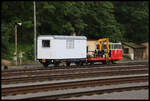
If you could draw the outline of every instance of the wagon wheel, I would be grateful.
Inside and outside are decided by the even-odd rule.
[[[83,66],[83,62],[81,60],[80,62],[76,62],[76,65],[79,66]]]
[[[70,62],[66,62],[66,65],[69,66],[70,66],[71,63]]]
[[[76,62],[76,65],[79,66],[80,66],[80,62]]]
[[[54,65],[55,67],[59,66],[60,62],[55,62]]]
[[[43,63],[43,65],[46,69],[47,68],[49,64],[47,63]]]

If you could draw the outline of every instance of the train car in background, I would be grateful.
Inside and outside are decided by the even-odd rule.
[[[60,64],[58,63],[65,62],[69,67],[70,63],[75,62],[77,64],[83,63],[86,62],[86,42],[87,38],[84,36],[70,36],[54,35],[39,35],[37,39],[37,60],[46,67],[50,64],[53,64],[57,66]]]
[[[118,43],[110,43],[110,47],[111,57],[110,57],[113,64],[115,61],[118,61],[124,58],[122,56],[123,52],[122,49],[122,45],[119,41]]]
[[[104,64],[106,64],[110,62],[114,63],[117,61],[122,59],[122,47],[121,43],[110,43],[108,38],[99,39],[95,45],[97,46],[97,48],[93,53],[93,54],[89,56],[87,52],[87,38],[84,36],[72,36],[54,35],[39,35],[37,39],[37,60],[46,67],[50,64],[54,64],[56,66],[63,62],[64,63],[68,66],[70,66],[71,63],[75,63],[77,65],[83,65],[84,63],[89,64],[89,63],[92,64],[95,62],[101,62]]]

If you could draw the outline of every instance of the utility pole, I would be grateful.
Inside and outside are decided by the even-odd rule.
[[[15,56],[16,64],[17,66],[18,62],[17,64],[17,57],[18,59],[17,55],[18,57],[17,50],[17,28],[19,24],[21,27],[22,23],[16,23],[15,26],[15,54],[16,58]]]
[[[34,6],[34,58],[35,56],[34,60],[36,61],[36,6],[35,1],[33,2]]]
[[[15,53],[16,59],[15,57],[16,63],[17,66],[17,24],[15,24]]]

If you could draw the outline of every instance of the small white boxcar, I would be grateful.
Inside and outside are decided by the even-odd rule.
[[[86,61],[86,48],[87,44],[86,42],[87,38],[84,36],[68,36],[52,35],[39,35],[37,39],[37,58],[46,68],[49,64],[53,64],[57,65],[61,62],[64,61],[68,64],[66,65],[70,65],[71,62],[82,63]]]

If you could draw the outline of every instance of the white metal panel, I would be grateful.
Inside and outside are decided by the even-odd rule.
[[[50,47],[42,47],[42,41],[40,38],[37,43],[38,43],[37,46],[38,44],[37,49],[37,58],[40,59],[49,59],[52,53],[52,52],[53,44],[52,46],[53,40],[51,39],[49,39],[50,41]],[[45,41],[45,38],[43,38],[44,39]],[[47,40],[47,39],[46,39],[46,40]]]
[[[67,49],[66,46],[66,40],[58,40],[58,39],[52,44],[54,45],[53,52],[54,54],[51,55],[53,59],[62,59],[77,58],[86,58],[86,40],[74,40],[74,48],[72,49]]]

